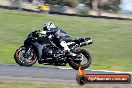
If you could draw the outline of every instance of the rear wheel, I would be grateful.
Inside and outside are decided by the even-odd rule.
[[[69,64],[73,69],[78,70],[80,66],[82,68],[80,69],[85,69],[89,67],[91,63],[92,59],[91,60],[91,56],[89,52],[83,49],[78,49],[77,51],[81,56],[82,57],[77,59],[81,59],[78,63],[75,59],[77,58],[72,57],[69,61]]]
[[[37,57],[35,51],[31,48],[27,48],[23,46],[18,49],[16,51],[14,55],[14,58],[17,64],[19,64],[21,66],[31,66],[36,63],[37,59]]]

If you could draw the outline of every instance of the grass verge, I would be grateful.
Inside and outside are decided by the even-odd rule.
[[[63,84],[55,83],[42,83],[28,82],[13,82],[9,81],[11,82],[0,81],[0,88],[123,88],[123,86],[119,85],[113,85],[109,86],[105,84],[106,85],[99,85],[95,84],[97,85],[92,84],[94,85],[88,84],[84,84],[86,85],[81,86],[77,84],[65,84],[61,83]]]

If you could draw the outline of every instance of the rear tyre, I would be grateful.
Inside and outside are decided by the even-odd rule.
[[[82,68],[80,69],[85,69],[89,67],[91,63],[92,59],[90,53],[87,51],[83,49],[78,49],[77,52],[83,55],[84,58],[81,59],[83,59],[87,62],[86,63],[82,63],[82,61],[78,63],[79,62],[76,62],[74,57],[73,57],[69,60],[69,64],[73,69],[78,70],[80,66]]]
[[[32,49],[31,48],[29,52],[28,49],[25,47],[23,46],[18,49],[16,51],[14,55],[14,58],[17,64],[19,64],[21,66],[31,66],[36,63],[37,59],[37,57],[35,51]],[[27,53],[27,51],[28,51],[28,52]]]

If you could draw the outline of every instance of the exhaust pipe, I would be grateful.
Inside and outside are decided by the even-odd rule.
[[[84,40],[86,41],[79,44],[80,46],[80,47],[92,44],[94,42],[90,39],[88,40]]]

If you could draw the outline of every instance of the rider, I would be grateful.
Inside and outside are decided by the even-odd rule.
[[[63,48],[65,50],[63,51],[69,52],[70,50],[68,46],[67,45],[66,41],[71,41],[72,40],[70,36],[65,32],[59,28],[54,25],[54,24],[50,22],[45,24],[44,23],[43,29],[44,30],[39,33],[49,35],[50,38],[50,35],[54,35],[53,40],[54,43],[59,47]]]

